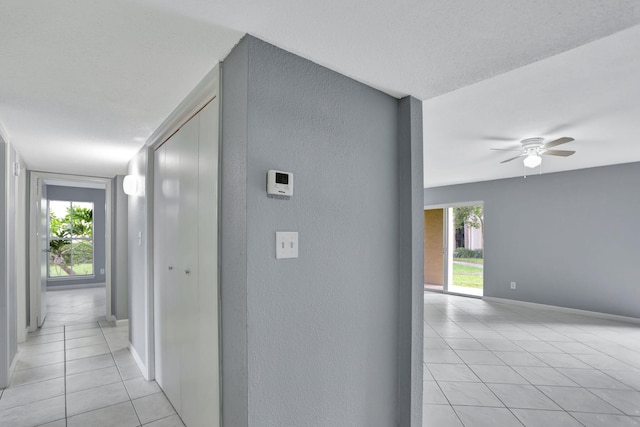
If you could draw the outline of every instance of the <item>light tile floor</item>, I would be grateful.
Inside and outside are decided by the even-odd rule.
[[[425,292],[424,303],[424,355],[423,426],[445,427],[450,426],[496,427],[519,426],[544,427],[563,426],[640,426],[640,325],[554,311],[485,301],[480,299]]]
[[[483,288],[473,288],[460,286],[450,285],[448,287],[448,294],[455,294],[460,296],[464,296],[483,297]],[[442,293],[443,291],[443,286],[428,283],[424,283],[424,287],[425,291],[439,292]]]
[[[149,383],[144,379],[128,349],[128,326],[117,327],[105,321],[105,288],[91,288],[48,292],[48,314],[44,327],[30,334],[26,342],[20,345],[16,367],[9,387],[0,391],[0,427],[24,427],[35,426],[58,427],[123,427],[148,426],[163,427],[184,426],[176,412],[154,380]]]

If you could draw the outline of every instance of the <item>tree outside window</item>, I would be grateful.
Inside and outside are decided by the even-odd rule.
[[[93,275],[93,203],[65,201],[51,201],[49,203],[49,253],[48,274],[49,278],[85,275]]]
[[[465,225],[471,228],[479,229],[484,238],[484,228],[483,205],[476,205],[474,206],[468,206],[454,207],[454,224],[457,229],[466,227]]]

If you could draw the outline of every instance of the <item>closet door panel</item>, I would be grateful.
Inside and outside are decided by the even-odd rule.
[[[198,345],[198,364],[200,368],[200,375],[198,385],[198,396],[201,409],[195,426],[218,426],[220,417],[219,408],[219,348],[218,264],[218,198],[219,136],[218,132],[219,110],[219,102],[216,97],[200,114],[199,169],[199,184],[198,193],[199,207],[198,211],[199,237],[198,247],[199,267],[199,305],[198,309],[200,330]]]
[[[186,425],[190,427],[216,427],[220,425],[219,354],[219,267],[218,263],[219,151],[219,100],[215,98],[206,107],[181,127],[155,154],[154,204],[154,288],[156,379]]]
[[[163,321],[166,326],[166,333],[164,350],[163,371],[165,385],[163,389],[179,414],[181,411],[181,350],[184,344],[182,336],[184,327],[182,313],[180,264],[178,257],[179,251],[178,244],[180,216],[180,195],[182,191],[179,172],[181,152],[181,148],[184,143],[184,131],[177,132],[166,144],[165,165],[165,227],[164,231],[166,260],[164,267],[165,271],[165,300]]]
[[[182,417],[186,425],[195,427],[198,413],[203,409],[198,405],[197,386],[200,374],[197,356],[199,326],[198,311],[198,283],[199,271],[197,250],[199,237],[198,222],[198,174],[199,116],[196,116],[183,126],[184,139],[181,140],[180,155],[180,194],[179,201],[180,209],[178,225],[178,246],[182,281],[180,286],[182,299],[182,322],[183,326],[182,335],[184,341],[181,350],[181,395]]]
[[[155,364],[156,368],[155,377],[156,382],[163,388],[165,387],[163,369],[165,357],[165,346],[166,326],[163,317],[165,311],[166,275],[165,209],[165,197],[163,193],[163,188],[165,180],[165,146],[161,146],[154,154],[154,169],[155,173],[154,182],[154,298],[154,323],[155,333],[154,337],[155,355]]]

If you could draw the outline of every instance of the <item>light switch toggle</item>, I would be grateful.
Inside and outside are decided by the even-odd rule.
[[[298,232],[276,232],[276,259],[298,258]]]

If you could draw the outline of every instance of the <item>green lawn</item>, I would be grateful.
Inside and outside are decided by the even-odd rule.
[[[483,268],[468,265],[458,264],[455,261],[459,261],[470,262],[466,259],[455,259],[453,263],[453,285],[458,286],[474,288],[483,288]]]
[[[456,261],[458,261],[463,262],[476,264],[483,265],[483,259],[481,258],[453,258],[454,263]]]
[[[85,264],[78,264],[73,267],[73,271],[78,275],[93,275],[93,263],[87,263]],[[49,266],[49,277],[68,277],[68,274],[58,266],[52,263]]]

